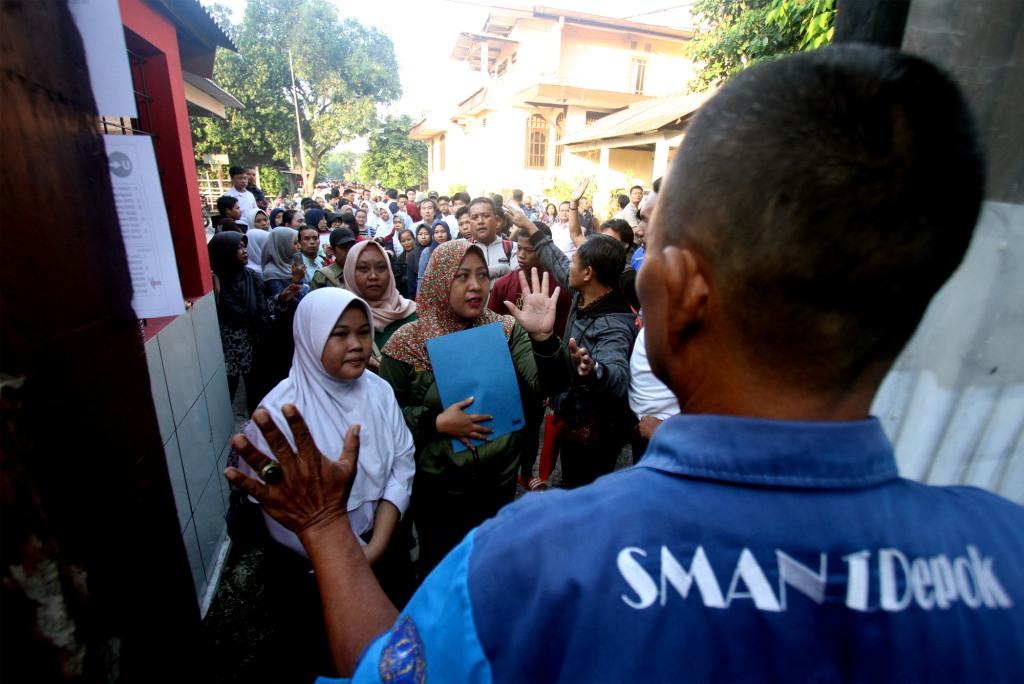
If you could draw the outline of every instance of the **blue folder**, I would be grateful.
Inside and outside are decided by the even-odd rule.
[[[443,406],[448,407],[471,396],[476,400],[464,410],[468,413],[493,415],[495,419],[483,424],[493,430],[490,439],[522,429],[525,424],[517,377],[506,338],[501,323],[493,323],[431,339],[426,344]],[[453,452],[466,451],[466,447],[460,440],[452,439]],[[471,440],[476,447],[484,443],[477,440]]]

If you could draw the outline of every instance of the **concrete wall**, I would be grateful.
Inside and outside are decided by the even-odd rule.
[[[948,0],[914,0],[908,15],[902,49],[926,57],[946,69],[963,89],[975,115],[988,160],[987,199],[964,263],[931,303],[924,320],[885,381],[871,411],[880,417],[894,442],[902,475],[936,484],[971,484],[992,490],[1024,504],[1024,358],[1019,351],[1024,332],[1024,204],[1024,120],[1018,111],[1024,94],[1024,66],[1020,60],[1024,4],[1011,0],[977,4]]]
[[[179,525],[188,556],[197,597],[204,612],[212,596],[227,547],[225,517],[227,502],[227,484],[222,475],[234,425],[219,331],[214,293],[197,300],[189,311],[178,317],[145,343],[145,347],[152,392],[177,510]]]
[[[635,58],[646,60],[646,67],[643,94],[659,96],[683,91],[693,74],[693,63],[683,53],[683,43],[654,39],[648,36],[609,32],[568,25],[562,32],[559,75],[561,82],[583,87],[632,93],[634,84],[631,62]],[[637,42],[637,47],[632,50],[630,42]]]

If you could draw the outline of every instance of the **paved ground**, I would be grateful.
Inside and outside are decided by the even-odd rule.
[[[286,635],[276,626],[268,609],[264,584],[264,552],[259,546],[243,547],[236,544],[232,549],[226,563],[217,592],[204,622],[204,630],[217,683],[240,682],[256,684],[276,682],[307,681],[304,674],[295,669],[288,656]],[[247,419],[243,386],[239,388],[234,405],[237,428]],[[631,466],[631,452],[628,446],[620,453],[616,469]],[[549,481],[556,487],[561,483],[560,463],[556,465]],[[526,493],[520,486],[516,498]]]

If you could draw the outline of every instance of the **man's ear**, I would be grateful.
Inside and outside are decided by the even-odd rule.
[[[670,344],[674,350],[682,346],[695,328],[700,326],[704,319],[710,294],[710,287],[704,271],[704,263],[692,250],[675,246],[669,246],[663,249],[662,256],[664,260],[664,276],[663,285],[666,290],[666,300],[672,303],[667,309],[667,322]]]

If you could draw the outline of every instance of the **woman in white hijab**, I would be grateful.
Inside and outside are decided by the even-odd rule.
[[[247,267],[258,273],[262,273],[262,255],[263,247],[269,238],[270,222],[268,214],[263,209],[254,209],[244,216],[244,221],[247,226],[247,234],[249,260]]]
[[[374,319],[369,304],[342,288],[321,288],[306,295],[296,309],[293,327],[295,350],[290,375],[266,395],[260,403],[295,449],[294,440],[281,408],[286,404],[294,404],[304,418],[313,439],[321,453],[336,458],[341,457],[346,432],[352,424],[361,424],[358,470],[346,507],[353,532],[362,540],[367,557],[373,565],[384,557],[399,520],[408,507],[414,470],[414,443],[390,385],[373,373],[365,372],[373,344]],[[297,536],[264,514],[272,539],[305,558],[305,552]],[[263,453],[272,453],[258,427],[251,421],[243,431],[247,439]],[[243,469],[256,476],[244,463]]]

